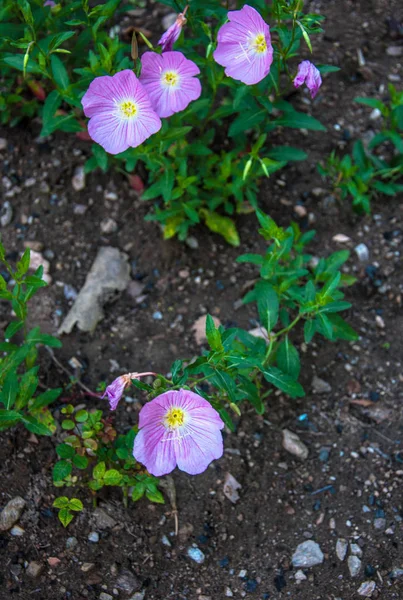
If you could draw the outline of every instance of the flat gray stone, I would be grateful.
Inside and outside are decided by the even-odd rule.
[[[361,567],[361,560],[356,556],[352,556],[354,555],[348,557],[348,566],[351,577],[355,577],[359,574]]]
[[[348,541],[342,538],[337,539],[336,548],[336,554],[340,561],[344,560],[346,556],[348,548]]]
[[[357,593],[361,596],[365,597],[370,598],[376,587],[376,585],[374,581],[366,581],[361,584],[361,585],[357,591]]]
[[[22,497],[18,496],[9,501],[6,505],[2,511],[0,515],[0,531],[8,531],[19,520],[26,503]]]

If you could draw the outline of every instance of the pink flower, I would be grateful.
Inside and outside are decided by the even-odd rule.
[[[116,410],[116,409],[125,389],[131,384],[132,379],[138,379],[142,376],[151,375],[157,375],[153,372],[147,372],[139,373],[136,372],[132,373],[128,373],[120,376],[113,381],[106,389],[104,393],[101,398],[102,400],[106,396],[108,397],[110,408],[110,410]]]
[[[297,75],[294,79],[294,87],[298,88],[305,83],[307,87],[310,91],[312,99],[315,97],[319,89],[322,84],[321,76],[319,71],[310,61],[306,60],[299,64],[298,69]]]
[[[118,377],[107,387],[102,397],[102,400],[106,396],[108,397],[110,408],[110,410],[116,410],[118,404],[121,398],[126,387],[128,387],[131,383],[131,374],[127,374]]]
[[[255,9],[246,4],[241,10],[228,12],[229,22],[224,24],[219,30],[217,39],[218,44],[213,56],[217,63],[225,67],[225,74],[248,85],[256,84],[268,75],[273,58],[273,47],[272,47],[269,27]]]
[[[223,444],[221,430],[224,425],[216,410],[202,397],[188,390],[172,391],[164,393],[148,403],[141,409],[139,417],[139,425],[140,429],[134,441],[133,455],[136,460],[145,465],[148,471],[155,476],[161,476],[170,472],[177,466],[181,470],[193,475],[201,473],[207,468],[211,461],[221,457],[223,453]]]
[[[43,5],[44,6],[50,6],[52,8],[56,6],[56,3],[52,0],[46,0]]]
[[[196,100],[201,95],[201,85],[199,80],[193,77],[201,72],[195,63],[188,59],[180,52],[174,51],[166,52],[161,55],[151,52],[144,53],[141,59],[142,67],[140,79],[147,92],[155,112],[161,117],[168,117],[177,112],[184,110],[192,100]]]
[[[85,115],[90,118],[88,125],[88,131],[91,138],[111,154],[117,154],[123,152],[129,147],[136,147],[161,128],[161,121],[151,106],[150,101],[146,92],[134,73],[130,70],[124,70],[112,76],[104,76],[98,77],[92,81],[82,100]]]
[[[158,43],[162,48],[162,52],[171,51],[175,42],[176,42],[180,35],[183,26],[186,22],[185,14],[187,9],[187,6],[183,13],[178,14],[175,23],[169,27],[167,31],[163,34]]]

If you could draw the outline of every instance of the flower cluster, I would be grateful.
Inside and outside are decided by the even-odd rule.
[[[161,128],[161,120],[183,110],[201,95],[201,82],[195,77],[201,73],[196,64],[181,53],[171,49],[179,37],[185,21],[186,10],[179,14],[174,24],[163,34],[158,43],[163,53],[145,52],[141,58],[141,73],[139,78],[130,70],[121,71],[112,76],[104,76],[94,79],[82,99],[85,116],[90,118],[88,128],[89,136],[111,154],[118,154],[130,147],[137,147]],[[254,8],[246,4],[242,9],[228,12],[228,21],[218,31],[217,46],[213,54],[215,61],[225,68],[226,75],[247,85],[257,84],[269,74],[273,58],[273,50],[269,26]],[[294,79],[294,86],[299,87],[305,82],[313,99],[322,83],[318,69],[308,61],[303,61],[298,68],[298,72]]]

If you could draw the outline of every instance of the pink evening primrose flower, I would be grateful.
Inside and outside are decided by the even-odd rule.
[[[181,470],[193,475],[199,474],[206,470],[210,462],[221,457],[223,453],[223,445],[221,429],[225,426],[216,410],[207,401],[197,394],[187,390],[171,391],[162,394],[143,406],[139,415],[139,431],[134,442],[133,455],[136,460],[144,465],[151,474],[158,476],[170,473],[176,466]]]
[[[158,43],[162,48],[162,53],[172,50],[174,44],[178,39],[180,35],[183,26],[188,20],[184,17],[188,7],[186,7],[183,13],[178,14],[176,20],[167,30],[162,36],[158,42]]]
[[[158,131],[161,127],[161,121],[151,105],[147,93],[135,75],[131,70],[124,70],[112,76],[104,76],[98,77],[92,81],[82,100],[85,115],[90,118],[88,125],[88,132],[92,139],[99,144],[110,154],[118,154],[130,147],[137,147],[149,137]]]
[[[141,376],[152,375],[156,374],[152,372],[148,372],[140,373],[135,372],[133,373],[128,373],[120,376],[113,381],[106,389],[104,393],[101,398],[108,397],[109,404],[110,406],[110,410],[116,410],[118,404],[122,397],[124,390],[131,384],[131,380],[140,378]]]
[[[52,0],[46,0],[43,5],[44,6],[50,6],[52,8],[56,6],[56,3]]]
[[[308,89],[310,90],[311,98],[314,99],[319,89],[322,84],[321,76],[319,71],[310,61],[306,60],[299,64],[298,69],[297,75],[294,79],[294,87],[298,88],[305,83]]]
[[[177,112],[184,110],[190,102],[199,98],[201,91],[200,81],[194,77],[201,72],[195,63],[187,58],[179,51],[166,52],[161,55],[151,52],[144,53],[141,59],[142,65],[140,80],[148,94],[152,105],[159,117],[168,117]]]
[[[240,10],[228,12],[229,22],[225,23],[219,30],[217,39],[218,45],[213,55],[216,62],[225,67],[225,74],[248,85],[256,84],[266,77],[269,72],[273,57],[273,47],[272,47],[269,27],[256,10],[247,4]]]

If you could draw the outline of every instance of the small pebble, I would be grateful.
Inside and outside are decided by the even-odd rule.
[[[116,233],[118,229],[118,225],[114,219],[110,218],[106,218],[101,221],[100,227],[101,231],[101,232],[105,234],[109,234]]]
[[[189,236],[186,240],[185,242],[189,248],[194,249],[198,249],[199,245],[198,241],[197,240],[194,236]]]
[[[369,260],[369,250],[367,246],[365,244],[361,243],[354,248],[356,254],[361,262],[365,262]]]
[[[228,587],[226,587],[225,590],[225,596],[228,597],[233,597],[233,593],[231,589]]]
[[[92,542],[93,543],[98,543],[99,541],[99,533],[97,532],[90,532],[88,536],[88,541]]]
[[[0,532],[9,530],[19,519],[26,504],[25,500],[22,497],[18,496],[9,501],[3,509],[0,515]]]
[[[104,592],[102,592],[99,597],[99,600],[113,600],[113,596]]]
[[[348,558],[348,562],[347,562],[349,570],[351,577],[355,577],[358,575],[361,568],[361,560],[356,556],[349,556]]]
[[[157,311],[153,313],[152,318],[155,320],[162,320],[163,318],[163,316],[161,312],[159,311]]]
[[[193,546],[188,548],[187,553],[190,558],[194,561],[199,564],[203,563],[205,559],[205,555],[197,546]]]
[[[386,527],[386,519],[381,517],[374,519],[374,528],[378,530],[384,530]]]
[[[94,563],[84,562],[81,567],[81,571],[86,573],[93,569],[95,565]]]
[[[295,581],[296,579],[297,583],[301,583],[301,582],[306,580],[307,578],[307,577],[302,570],[298,570],[295,574]]]
[[[312,380],[311,386],[312,385],[313,392],[320,394],[326,393],[330,393],[332,389],[329,383],[315,375]]]
[[[248,572],[244,569],[243,569],[239,571],[238,576],[238,577],[243,579],[244,578],[246,577],[247,573]]]
[[[24,529],[17,525],[11,528],[13,529],[10,530],[10,534],[16,537],[20,537],[24,535],[25,531]]]
[[[4,138],[0,138],[0,151],[5,150],[7,147],[7,140]]]
[[[318,544],[312,540],[309,540],[298,545],[292,557],[292,563],[294,567],[299,568],[297,567],[308,568],[314,566],[323,562],[324,556]]]
[[[65,545],[67,550],[71,550],[75,548],[78,544],[78,542],[77,538],[73,537],[69,537],[66,541],[66,545]]]
[[[336,554],[340,561],[344,560],[346,556],[348,548],[348,541],[342,538],[337,539],[336,548]]]
[[[26,574],[31,577],[35,578],[39,576],[43,570],[44,569],[44,565],[43,564],[36,561],[31,561],[28,565],[28,566],[26,570]]]
[[[295,456],[303,460],[307,459],[309,454],[308,448],[306,446],[300,439],[298,435],[284,428],[283,432],[283,439],[282,444],[284,449]]]
[[[80,166],[75,169],[74,177],[73,175],[72,182],[72,186],[75,191],[80,191],[84,189],[86,181],[85,178],[84,166]]]
[[[374,581],[366,581],[361,584],[361,585],[357,591],[357,593],[361,596],[365,597],[370,598],[376,587],[376,585]]]
[[[13,212],[12,207],[9,201],[5,201],[0,211],[0,224],[3,228],[10,224],[11,221],[13,216]]]
[[[351,554],[359,557],[363,557],[362,556],[363,553],[361,548],[358,544],[352,543],[350,543],[350,548]]]
[[[171,547],[172,545],[170,541],[166,535],[163,535],[161,539],[163,545],[168,546],[166,547]]]

